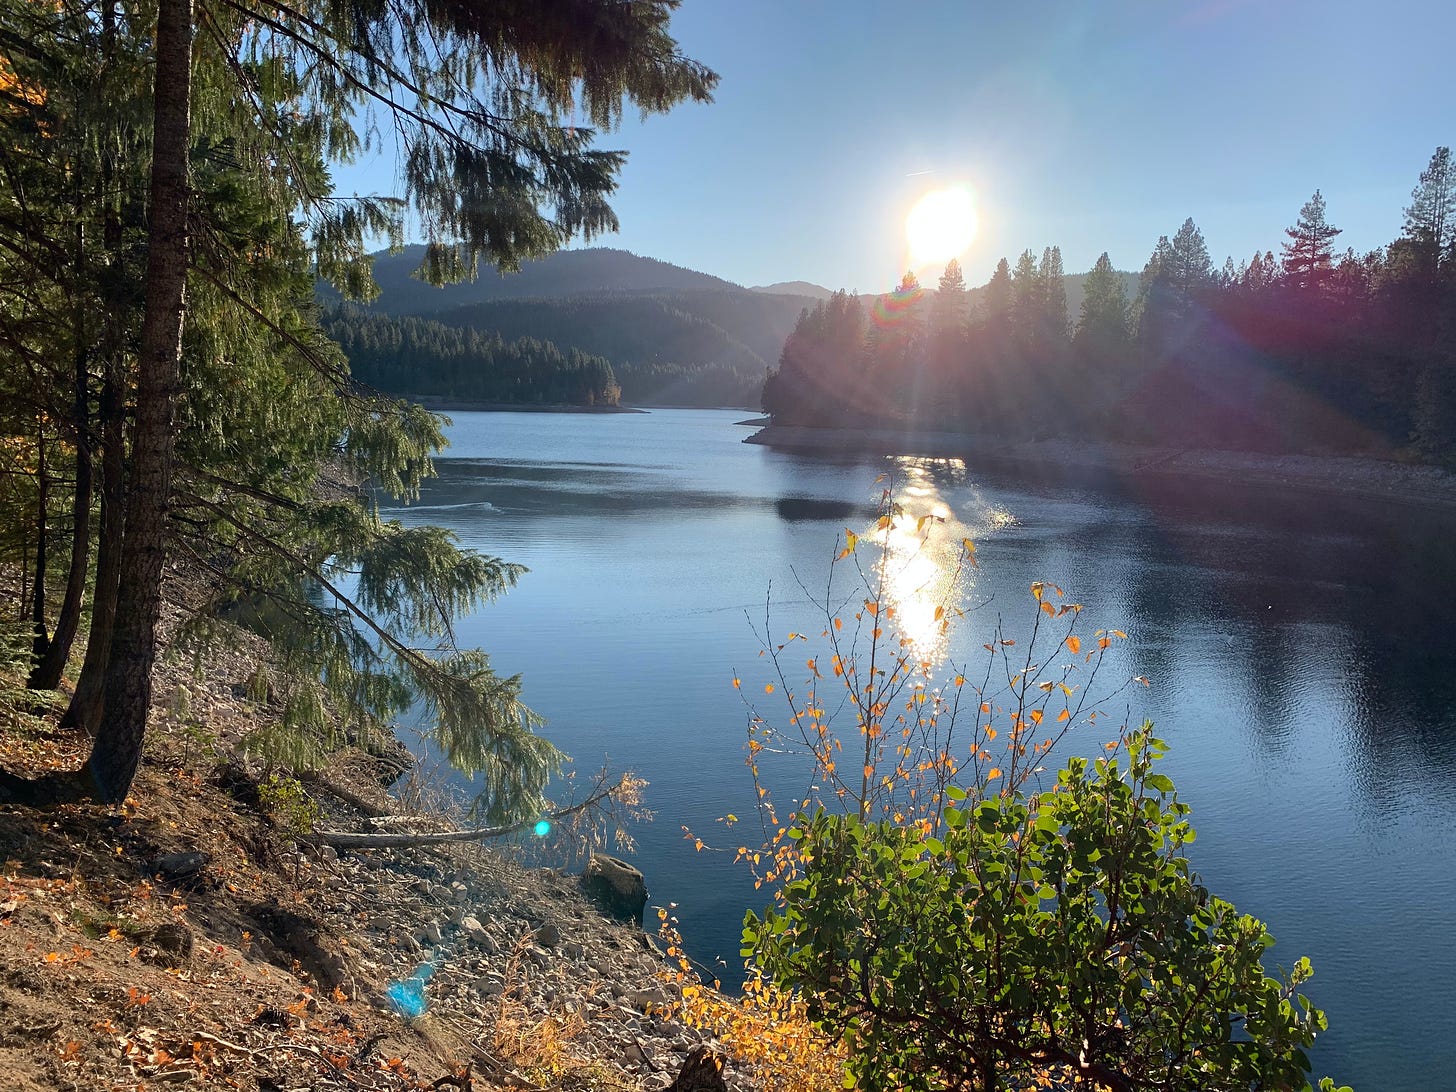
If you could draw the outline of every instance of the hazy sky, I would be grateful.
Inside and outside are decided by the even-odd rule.
[[[970,283],[983,283],[999,257],[1059,244],[1068,272],[1086,271],[1104,249],[1118,268],[1140,270],[1160,234],[1172,235],[1188,215],[1201,227],[1216,263],[1278,247],[1301,205],[1320,188],[1332,223],[1345,230],[1335,244],[1364,252],[1396,237],[1412,187],[1438,144],[1456,144],[1456,8],[1452,0],[1123,0],[926,0],[874,4],[855,0],[685,0],[672,24],[685,52],[721,73],[716,101],[640,121],[634,116],[598,143],[631,151],[614,203],[622,231],[598,241],[751,285],[798,278],[866,292],[890,289],[907,266],[903,221],[914,201],[929,190],[961,183],[974,191],[982,229],[962,259]]]

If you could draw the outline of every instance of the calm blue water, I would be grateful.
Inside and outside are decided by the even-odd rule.
[[[752,621],[761,623],[770,598],[778,630],[823,628],[802,587],[820,589],[839,534],[869,528],[880,473],[893,472],[912,511],[943,514],[930,553],[967,535],[977,540],[980,569],[960,590],[975,609],[951,642],[952,659],[970,658],[999,612],[1012,628],[1031,619],[1030,581],[1053,580],[1086,606],[1094,625],[1126,629],[1131,639],[1108,670],[1153,682],[1128,694],[1132,718],[1150,717],[1173,748],[1165,768],[1193,808],[1199,839],[1191,855],[1210,888],[1271,925],[1279,964],[1308,954],[1317,972],[1306,993],[1328,1012],[1332,1028],[1315,1050],[1316,1069],[1367,1092],[1456,1086],[1456,641],[1450,611],[1456,600],[1456,514],[1420,508],[1163,478],[1124,482],[1062,468],[1042,474],[910,459],[836,461],[742,445],[741,412],[659,411],[644,415],[456,414],[440,475],[402,518],[451,526],[466,545],[531,567],[519,587],[460,626],[460,641],[488,649],[498,672],[523,674],[527,702],[548,718],[547,735],[589,772],[604,761],[646,776],[655,820],[635,831],[655,905],[675,900],[691,948],[733,980],[742,911],[762,901],[746,874],[723,855],[694,853],[681,828],[734,846],[715,821],[729,812],[752,813],[753,789],[743,763],[746,713],[733,676],[770,712]]]

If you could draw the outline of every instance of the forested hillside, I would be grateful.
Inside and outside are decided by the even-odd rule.
[[[331,311],[333,327],[357,372],[386,392],[471,400],[609,405],[605,387],[578,372],[577,379],[545,385],[540,368],[558,372],[575,360],[596,356],[611,369],[623,401],[639,404],[752,407],[758,403],[764,377],[802,311],[815,303],[812,297],[750,291],[711,276],[612,249],[569,251],[524,264],[519,274],[504,275],[485,269],[474,282],[437,289],[407,276],[408,258],[419,259],[419,248],[406,248],[405,254],[376,256],[374,269],[383,292],[366,312]],[[524,344],[538,371],[528,383],[497,345]],[[462,343],[419,323],[424,318],[462,331]],[[391,334],[385,316],[413,320]],[[364,344],[390,346],[388,361]],[[497,360],[507,375],[481,375],[497,367]],[[370,315],[369,331],[348,329],[365,321]],[[510,397],[487,394],[491,390],[512,392]]]
[[[785,344],[777,369],[765,385],[763,405],[777,423],[839,427],[885,426],[956,430],[994,440],[1061,435],[1175,446],[1268,451],[1415,452],[1438,459],[1456,455],[1456,175],[1448,148],[1440,147],[1418,179],[1399,239],[1368,254],[1334,250],[1338,235],[1319,190],[1300,208],[1281,245],[1217,267],[1193,219],[1158,241],[1132,293],[1104,254],[1085,278],[1075,320],[1069,323],[1068,282],[1057,246],[1000,262],[989,284],[972,294],[953,261],[931,295],[909,274],[893,293],[867,301],[840,293],[807,312]]]
[[[409,316],[390,318],[353,305],[329,309],[323,317],[323,329],[347,355],[354,378],[372,388],[422,399],[520,404],[618,405],[620,390],[609,361],[574,349],[563,353],[554,344],[524,337],[509,341],[500,336]]]

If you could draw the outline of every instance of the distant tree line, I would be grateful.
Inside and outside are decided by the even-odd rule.
[[[658,293],[606,292],[561,298],[495,300],[448,309],[434,316],[446,324],[496,332],[508,339],[532,337],[604,357],[612,363],[626,402],[674,405],[756,405],[767,368],[792,323],[797,304],[782,297],[739,291],[683,291]]]
[[[706,310],[718,305],[741,327],[747,317],[761,312],[771,322],[784,301],[770,296],[763,305],[751,293],[694,292],[676,297],[625,293],[558,299],[502,300],[464,306],[431,316],[391,316],[355,305],[336,305],[324,311],[325,330],[344,350],[355,378],[374,389],[395,395],[468,402],[613,406],[621,403],[684,406],[751,406],[756,403],[768,368],[764,358],[710,320],[673,305],[686,300]]]
[[[1003,258],[974,306],[958,263],[951,261],[932,295],[909,273],[892,293],[869,301],[841,293],[803,312],[763,390],[763,407],[778,423],[832,427],[892,427],[957,430],[996,440],[1073,434],[1146,443],[1268,451],[1368,451],[1412,449],[1432,459],[1456,457],[1456,170],[1448,147],[1439,147],[1418,179],[1399,239],[1364,255],[1334,249],[1340,229],[1332,225],[1319,190],[1304,204],[1281,246],[1217,268],[1193,219],[1155,246],[1131,300],[1105,252],[1087,276],[1080,314],[1069,322],[1060,248],[1023,252],[1013,267]]]
[[[395,394],[454,400],[522,404],[618,405],[621,393],[611,363],[605,358],[526,337],[507,342],[501,335],[410,316],[387,317],[353,305],[328,309],[323,316],[324,332],[345,351],[354,378],[370,387]]]

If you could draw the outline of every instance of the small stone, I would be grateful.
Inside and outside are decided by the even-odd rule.
[[[209,862],[209,854],[194,850],[165,854],[154,858],[147,867],[151,874],[158,875],[165,881],[174,882],[190,878],[203,870]]]
[[[627,995],[627,999],[632,1006],[640,1012],[646,1013],[652,1007],[662,1008],[668,1004],[668,996],[661,988],[655,988],[633,991]]]
[[[638,1043],[630,1042],[622,1052],[622,1061],[626,1064],[634,1066],[645,1065],[648,1061],[647,1055]]]
[[[561,934],[558,926],[551,922],[546,922],[536,930],[536,942],[546,948],[556,948],[561,942]]]
[[[158,926],[151,934],[150,941],[158,951],[181,961],[187,960],[191,955],[193,947],[193,934],[187,926],[180,922],[168,922]]]

